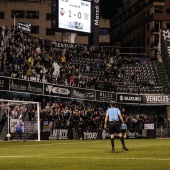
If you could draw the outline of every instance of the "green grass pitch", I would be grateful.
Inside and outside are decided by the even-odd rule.
[[[125,139],[126,145],[130,151],[123,151],[119,139],[115,139],[115,153],[111,152],[111,146],[109,138],[104,140],[55,140],[39,141],[28,141],[24,142],[20,141],[4,141],[0,142],[0,169],[5,170],[71,170],[170,170],[170,139]]]

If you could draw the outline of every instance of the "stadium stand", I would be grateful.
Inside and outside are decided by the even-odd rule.
[[[88,46],[85,50],[80,45],[77,49],[67,48],[61,48],[60,51],[51,50],[50,41],[37,38],[26,34],[20,30],[17,30],[10,32],[9,29],[1,44],[0,57],[0,75],[36,81],[53,83],[78,87],[92,89],[117,92],[150,93],[163,93],[167,85],[167,79],[160,80],[158,77],[158,70],[161,75],[161,64],[151,58],[137,55],[129,56],[125,54],[121,55],[121,51],[113,48],[111,50],[106,48],[103,52],[101,47],[94,49]]]

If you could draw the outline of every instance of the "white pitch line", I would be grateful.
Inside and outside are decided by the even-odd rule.
[[[168,158],[164,159],[162,158],[107,158],[91,157],[38,157],[34,156],[36,157],[32,156],[0,156],[0,158],[23,158],[28,159],[26,158],[37,159],[87,159],[91,158],[89,159],[100,160],[148,160],[159,161],[157,160],[162,161],[170,161],[170,157],[168,160]]]
[[[27,146],[31,146],[29,147],[34,146],[42,146],[50,145],[54,145],[58,144],[56,145],[61,144],[65,144],[69,145],[76,144],[80,144],[84,143],[82,144],[87,143],[99,143],[103,141],[96,141],[94,142],[81,142],[67,143],[68,142],[57,143],[43,144],[37,144],[33,145],[35,144],[31,145],[24,145]]]

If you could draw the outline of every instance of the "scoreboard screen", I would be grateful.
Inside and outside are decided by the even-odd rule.
[[[91,33],[91,1],[79,0],[58,0],[58,21],[57,21],[59,30],[60,29],[65,29],[71,31],[76,31],[84,33]]]

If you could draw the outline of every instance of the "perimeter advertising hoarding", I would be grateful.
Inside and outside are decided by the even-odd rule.
[[[143,103],[143,99],[142,95],[137,95],[123,94],[117,94],[117,102],[120,103]]]
[[[43,92],[43,83],[41,83],[30,81],[18,79],[14,79],[12,78],[10,79],[9,90],[12,91],[23,92],[30,93],[41,94],[42,96]]]
[[[116,93],[113,93],[105,91],[96,91],[96,100],[98,101],[109,102],[113,100],[114,101],[116,101]]]
[[[9,89],[9,78],[4,77],[0,77],[0,89],[6,91],[10,90]]]
[[[97,139],[110,139],[110,136],[108,128],[107,130],[98,129],[100,130],[90,129],[89,130],[85,130],[84,133],[84,139],[92,140]],[[49,139],[53,140],[64,139],[66,140],[68,135],[68,129],[54,129],[49,137]],[[134,131],[132,134],[130,131],[127,131],[127,138],[142,138],[142,130],[141,133],[137,132],[139,131]],[[78,132],[73,129],[74,130],[70,133],[72,133],[73,139],[78,139]],[[115,134],[115,138],[119,138],[118,134]]]
[[[77,98],[87,100],[95,100],[95,95],[96,95],[94,90],[90,90],[77,88],[72,88],[71,97],[73,98]]]
[[[58,86],[53,84],[44,84],[44,95],[49,95],[54,96],[65,97],[70,98],[71,96],[71,87],[62,86]]]
[[[170,104],[170,96],[168,95],[144,95],[143,98],[143,102],[146,103],[154,103],[157,104],[155,103],[164,104]]]
[[[144,124],[144,130],[154,130],[154,124],[152,123],[148,123],[150,124]]]
[[[144,95],[119,94],[103,91],[85,89],[81,88],[77,88],[69,86],[64,86],[60,85],[60,86],[52,84],[43,83],[21,79],[0,76],[0,91],[9,91],[23,93],[31,93],[39,95],[58,96],[56,97],[72,98],[86,100],[93,100],[101,102],[109,102],[112,100],[114,100],[119,103],[130,104],[130,103],[137,104],[141,103],[146,104],[151,104],[170,105],[170,95],[164,95],[160,94],[156,95],[157,94],[153,95],[148,94]]]
[[[68,43],[64,42],[52,41],[50,45],[51,45],[52,48],[71,48],[75,49],[80,46],[78,45],[80,44]],[[81,47],[85,49],[85,48],[89,47],[87,45],[83,44],[81,44]]]
[[[95,46],[99,46],[99,26],[100,16],[99,18],[100,10],[100,0],[93,0],[93,45]]]

